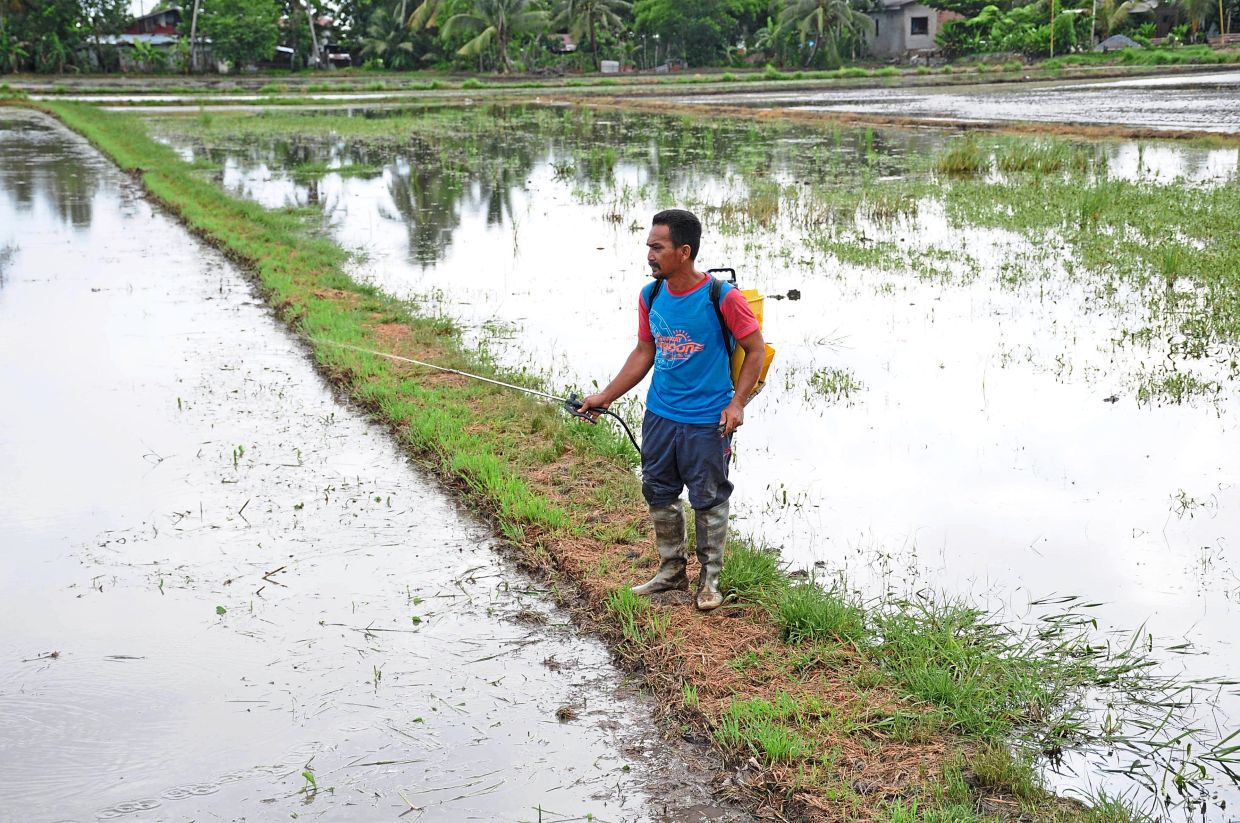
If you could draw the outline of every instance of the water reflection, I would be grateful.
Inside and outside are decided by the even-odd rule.
[[[65,162],[62,155],[63,147],[71,141],[80,139],[41,122],[15,117],[0,110],[0,187],[13,210],[23,213],[29,213],[39,208],[46,209],[57,217],[59,221],[77,228],[90,227],[94,198],[100,187],[98,176],[93,170]]]
[[[404,226],[408,236],[408,260],[423,267],[431,266],[443,258],[452,240],[453,232],[460,224],[459,203],[465,192],[465,183],[459,176],[445,174],[442,168],[429,161],[429,150],[413,164],[399,157],[386,169],[387,193],[393,212],[380,207],[380,214]]]

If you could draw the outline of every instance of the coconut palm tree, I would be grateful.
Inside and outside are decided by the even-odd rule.
[[[626,0],[560,0],[556,16],[551,23],[558,27],[565,27],[573,37],[579,41],[584,37],[588,37],[591,46],[595,72],[601,69],[597,37],[599,30],[622,29],[621,15],[631,10],[631,3]]]
[[[409,27],[416,31],[437,27],[439,14],[443,6],[442,0],[422,0],[414,9],[408,20]]]
[[[368,22],[362,52],[363,59],[380,59],[386,68],[397,69],[411,67],[414,61],[414,45],[409,27],[406,24],[406,2],[396,2],[390,7],[376,9]]]
[[[550,19],[546,12],[533,7],[532,0],[474,0],[472,10],[454,15],[444,23],[442,31],[446,38],[458,32],[479,32],[458,50],[458,54],[466,57],[479,55],[493,42],[498,50],[499,64],[498,68],[501,73],[509,73],[513,68],[508,49],[511,37],[516,34],[546,30]]]
[[[874,22],[870,17],[857,10],[846,0],[786,0],[778,16],[777,33],[782,34],[792,31],[798,34],[802,49],[810,43],[810,51],[805,63],[810,65],[825,42],[832,51],[837,50],[840,40],[847,36],[859,37],[874,30]]]
[[[1100,27],[1104,37],[1109,36],[1116,30],[1123,26],[1129,16],[1131,8],[1136,0],[1097,0],[1095,15],[1095,25]]]

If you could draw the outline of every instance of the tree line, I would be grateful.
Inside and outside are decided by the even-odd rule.
[[[179,38],[172,48],[155,49],[145,42],[117,44],[114,39],[132,21],[128,0],[0,0],[0,72],[114,71],[125,67],[120,49],[128,49],[128,66],[187,71],[195,65],[189,43],[205,37],[215,58],[239,66],[270,59],[279,45],[292,50],[294,67],[325,64],[327,49],[350,54],[354,62],[373,69],[518,72],[598,71],[605,59],[643,70],[674,62],[689,66],[773,65],[826,70],[863,58],[879,0],[184,0]],[[1091,47],[1097,36],[1121,31],[1148,37],[1144,21],[1131,13],[1136,0],[928,0],[930,6],[960,13],[963,18],[944,25],[938,46],[950,57],[994,50],[1043,55],[1054,36],[1062,51]],[[1163,0],[1181,11],[1190,38],[1234,17],[1240,0]],[[332,25],[316,25],[325,16]],[[155,10],[173,5],[162,1]]]
[[[1166,0],[1156,8],[1170,14],[1175,23],[1166,31],[1159,32],[1154,16],[1141,0],[1038,0],[1023,3],[986,0],[936,0],[939,7],[962,14],[961,19],[947,21],[939,30],[935,43],[947,58],[989,53],[1016,53],[1031,58],[1091,49],[1095,43],[1120,33],[1144,47],[1160,36],[1166,45],[1200,42],[1208,35],[1233,31],[1233,21],[1240,20],[1240,0]]]

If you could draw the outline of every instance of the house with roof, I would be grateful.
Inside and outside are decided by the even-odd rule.
[[[867,36],[867,44],[871,55],[884,59],[905,59],[913,55],[928,54],[936,49],[935,39],[940,25],[947,20],[961,17],[953,12],[934,9],[917,0],[879,0],[877,7],[870,15],[875,25],[874,31]]]
[[[166,8],[133,18],[129,26],[125,29],[125,33],[131,35],[159,35],[175,37],[183,15],[183,10],[177,6],[171,6]]]

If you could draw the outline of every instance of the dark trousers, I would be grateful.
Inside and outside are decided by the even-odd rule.
[[[642,435],[642,490],[647,503],[653,507],[669,505],[678,500],[683,489],[687,486],[691,507],[696,510],[710,509],[727,501],[733,490],[728,474],[731,452],[731,437],[721,437],[716,424],[692,424],[675,422],[648,411],[643,418]]]

